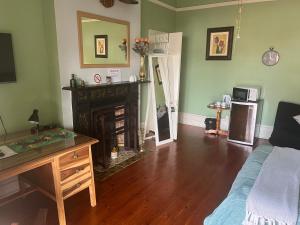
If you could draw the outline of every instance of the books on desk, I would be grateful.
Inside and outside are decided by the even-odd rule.
[[[17,153],[8,147],[4,145],[2,146],[0,146],[0,160],[11,156],[17,154]]]

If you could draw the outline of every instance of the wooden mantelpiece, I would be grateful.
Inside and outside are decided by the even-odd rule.
[[[100,164],[105,167],[109,166],[112,148],[116,145],[116,135],[119,134],[124,133],[124,142],[125,147],[138,151],[138,85],[142,82],[119,82],[119,83],[96,85],[92,85],[76,88],[64,87],[63,90],[67,90],[72,92],[73,124],[75,132],[90,136],[100,140],[99,144],[95,145],[94,158],[96,164]],[[116,121],[124,121],[124,126],[120,127],[115,126]],[[121,115],[116,115],[115,113],[117,109],[121,109],[125,112]]]

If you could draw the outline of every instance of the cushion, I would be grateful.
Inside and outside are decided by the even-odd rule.
[[[300,115],[300,105],[292,103],[284,102],[280,102],[278,106],[276,117],[274,125],[274,129],[272,134],[269,140],[271,144],[275,146],[295,148],[300,150],[300,127],[294,117]]]
[[[300,115],[296,115],[298,116],[294,116],[294,118],[300,125]]]
[[[298,134],[294,134],[285,130],[274,130],[270,139],[270,143],[275,146],[283,147],[287,147],[291,148],[298,149],[300,150],[300,135]]]

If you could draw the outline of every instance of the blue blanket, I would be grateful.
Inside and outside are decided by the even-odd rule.
[[[266,145],[262,145],[257,148],[249,157],[242,168],[234,182],[230,191],[227,197],[215,211],[208,217],[204,220],[204,225],[241,225],[245,217],[246,200],[249,193],[259,173],[263,163],[271,152],[274,146]],[[299,215],[297,225],[300,225]]]

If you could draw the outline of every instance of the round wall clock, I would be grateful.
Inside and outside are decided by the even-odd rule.
[[[279,61],[280,57],[278,52],[273,49],[275,48],[271,48],[263,54],[262,59],[263,64],[267,66],[272,66],[276,65]]]

